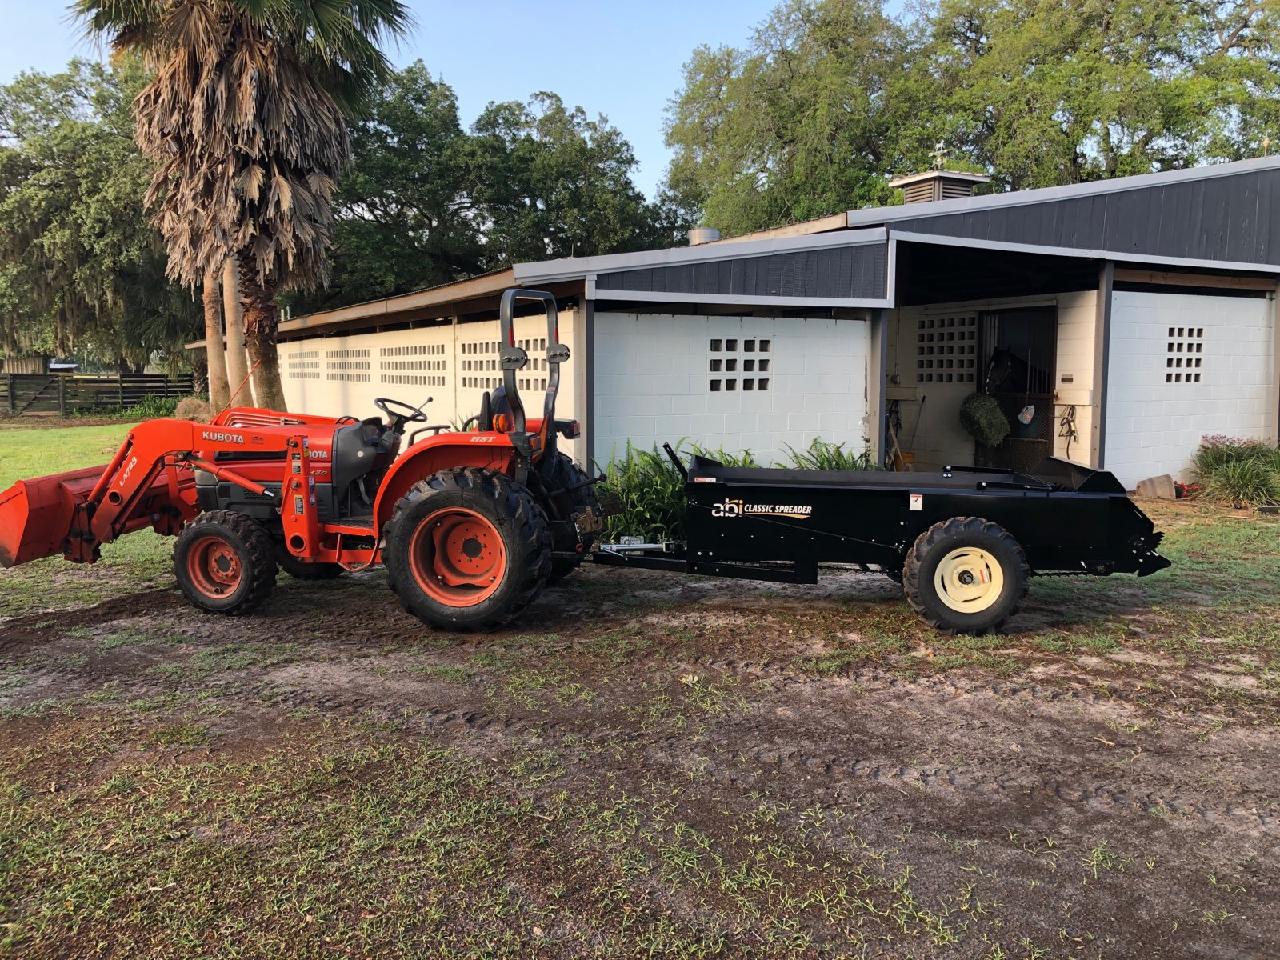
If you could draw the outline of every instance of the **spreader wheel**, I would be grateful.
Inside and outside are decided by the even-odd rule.
[[[390,584],[408,611],[429,623],[448,629],[490,629],[501,625],[527,606],[547,582],[551,564],[551,534],[546,515],[527,490],[500,473],[474,468],[445,470],[417,483],[399,502],[385,529],[384,559]]]
[[[961,517],[937,523],[919,537],[908,553],[903,572],[906,596],[913,609],[935,628],[952,632],[980,634],[996,630],[1017,611],[1027,593],[1030,572],[1023,550],[1010,534],[997,524],[982,519]]]
[[[193,604],[204,610],[231,615],[248,613],[262,603],[274,588],[277,570],[272,543],[267,533],[250,517],[232,511],[218,510],[202,513],[183,529],[176,541],[174,551],[175,574],[182,591]]]

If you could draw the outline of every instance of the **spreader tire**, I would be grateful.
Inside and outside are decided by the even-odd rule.
[[[335,563],[315,562],[307,563],[293,556],[282,543],[276,551],[276,556],[278,567],[291,577],[295,579],[307,581],[318,581],[334,579],[340,576],[345,572],[342,566]]]
[[[277,569],[273,544],[265,530],[249,516],[231,511],[215,510],[200,514],[180,532],[174,547],[175,574],[181,590],[193,604],[203,610],[229,615],[250,613],[269,596],[275,585]]]
[[[553,459],[542,466],[542,477],[548,489],[548,496],[553,505],[563,518],[570,518],[585,509],[590,509],[597,518],[601,513],[595,486],[587,472],[580,467],[567,455],[557,451]],[[573,558],[553,557],[549,583],[556,583],[575,571],[581,564],[584,556],[590,549],[593,537],[589,534],[585,543],[580,543],[576,537],[573,542],[555,544],[555,549],[563,551],[576,550],[581,546],[583,551]]]
[[[919,536],[907,554],[903,572],[904,589],[910,606],[933,627],[947,632],[982,634],[997,630],[1017,611],[1027,593],[1030,572],[1023,549],[1008,532],[995,523],[978,518],[957,517],[935,524]]]
[[[408,611],[433,626],[454,630],[493,630],[514,617],[534,599],[546,583],[551,569],[552,538],[547,517],[527,489],[499,473],[475,467],[445,470],[417,483],[401,498],[385,528],[384,558],[390,586]]]

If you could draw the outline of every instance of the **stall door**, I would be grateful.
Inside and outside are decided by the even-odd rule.
[[[1057,334],[1057,308],[1050,306],[981,313],[981,347],[985,361],[983,389],[998,401],[1011,426],[1010,437],[993,451],[978,451],[979,462],[985,459],[987,465],[1024,470],[1030,469],[1053,452],[1054,422],[1054,371]]]

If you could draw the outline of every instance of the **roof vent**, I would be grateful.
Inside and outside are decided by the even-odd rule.
[[[926,172],[901,176],[890,181],[890,186],[903,189],[905,203],[927,202],[972,196],[977,185],[990,182],[991,178],[984,175],[964,172],[934,169]]]
[[[688,241],[690,246],[696,246],[720,240],[720,231],[715,228],[707,226],[698,226],[688,230]]]

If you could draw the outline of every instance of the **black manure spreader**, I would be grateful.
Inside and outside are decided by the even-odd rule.
[[[1020,608],[1032,575],[1052,573],[1149,575],[1171,564],[1155,551],[1163,537],[1112,474],[1048,458],[1031,475],[996,469],[950,467],[938,472],[824,471],[732,467],[695,455],[686,468],[668,444],[665,450],[685,479],[687,542],[643,543],[630,539],[596,548],[592,558],[600,563],[720,576],[795,583],[816,583],[820,564],[854,564],[878,570],[902,584],[911,607],[935,629],[980,634],[997,629]]]

